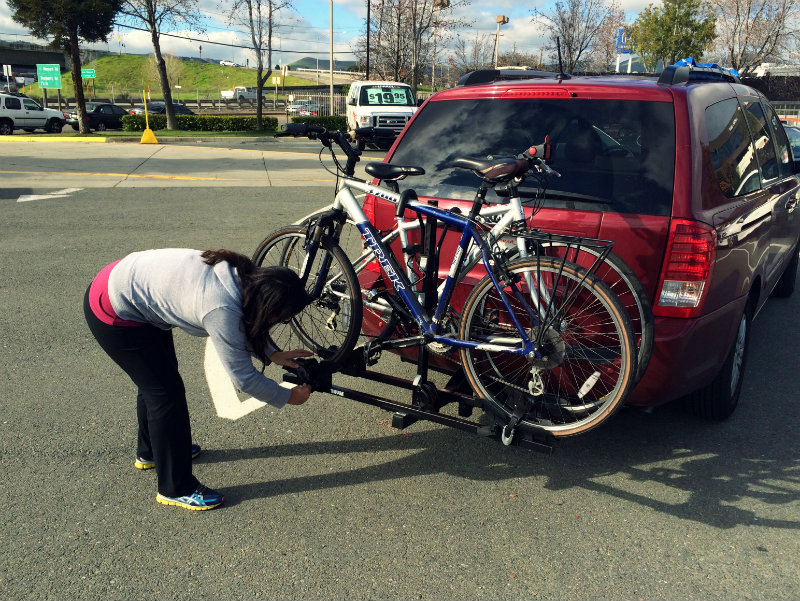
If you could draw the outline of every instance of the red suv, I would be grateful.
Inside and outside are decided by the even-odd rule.
[[[457,87],[434,94],[417,112],[387,155],[389,163],[424,166],[427,174],[400,182],[400,188],[413,188],[422,200],[436,199],[442,208],[471,202],[480,180],[469,170],[451,168],[454,157],[514,156],[549,136],[552,143],[551,165],[562,177],[549,179],[543,207],[532,219],[533,226],[546,231],[613,240],[614,250],[637,274],[653,304],[655,341],[650,363],[627,401],[632,405],[653,406],[681,398],[695,415],[723,419],[735,410],[741,388],[751,321],[770,296],[788,296],[794,290],[798,261],[800,172],[781,122],[762,93],[741,84],[733,74],[714,67],[671,66],[659,78],[603,77],[571,77],[542,72],[486,71],[467,74]],[[379,229],[393,227],[395,206],[369,196],[364,207]],[[434,365],[453,372],[460,368],[451,356],[433,356]],[[440,257],[440,271],[448,270],[455,242],[446,243]],[[365,314],[365,334],[377,333],[380,325]],[[530,177],[527,195],[534,196],[536,183]]]

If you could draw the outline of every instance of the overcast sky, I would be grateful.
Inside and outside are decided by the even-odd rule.
[[[327,59],[330,49],[330,3],[324,0],[294,0],[292,10],[284,9],[276,20],[278,24],[273,42],[275,63],[289,64],[305,56]],[[479,0],[460,10],[458,16],[473,22],[472,32],[496,34],[496,15],[509,16],[509,23],[500,27],[500,54],[515,48],[522,52],[537,54],[543,42],[542,32],[530,21],[533,7],[547,11],[547,2],[532,3],[524,6],[512,0]],[[231,60],[243,64],[249,55],[245,49],[212,44],[216,42],[235,45],[247,45],[247,36],[241,27],[231,27],[226,24],[226,17],[217,0],[200,0],[201,13],[206,17],[206,31],[202,33],[183,31],[172,32],[198,41],[162,36],[161,43],[164,52],[180,56],[201,56],[207,58]],[[365,30],[366,0],[335,0],[333,7],[333,30],[335,59],[353,60],[354,39],[363,36]],[[110,37],[107,43],[86,46],[138,54],[152,54],[152,47],[148,33],[120,27]],[[35,41],[25,29],[11,19],[11,12],[5,0],[0,0],[0,39]],[[631,21],[648,3],[644,0],[623,0],[622,5]]]

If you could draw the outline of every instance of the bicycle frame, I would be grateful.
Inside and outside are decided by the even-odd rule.
[[[507,242],[502,242],[502,238],[510,231],[512,224],[526,221],[522,202],[520,196],[510,197],[507,204],[492,205],[481,208],[479,215],[482,219],[498,218],[486,235],[492,247],[496,242],[502,247],[512,246]],[[420,228],[418,220],[406,220],[402,215],[396,218],[396,227],[380,239],[387,247],[399,237],[404,254],[410,243],[408,232]],[[475,267],[482,258],[480,246],[472,246],[467,254],[459,276]],[[369,248],[353,261],[354,271],[359,274],[374,257],[373,249]],[[519,257],[525,258],[529,255],[524,237],[514,236]],[[389,306],[379,301],[364,299],[365,305],[377,311],[391,310]],[[380,187],[381,194],[376,196],[395,204],[399,201],[399,196]],[[542,306],[548,304],[549,300],[546,291],[542,289],[544,304],[535,299],[533,303],[540,307],[540,317],[545,318]],[[408,280],[413,281],[415,274],[406,255],[405,270]],[[438,286],[437,294],[440,298],[444,290],[444,281]],[[352,180],[340,181],[340,188],[346,187]],[[528,280],[529,289],[534,296],[538,293]],[[305,222],[313,213],[300,222]],[[369,193],[374,194],[373,187]]]
[[[438,342],[460,348],[471,348],[509,353],[517,355],[539,358],[539,354],[511,306],[505,293],[490,265],[491,250],[470,219],[414,200],[408,202],[407,208],[422,216],[434,219],[458,229],[462,233],[450,271],[440,287],[441,291],[433,316],[429,316],[421,304],[409,279],[373,224],[368,219],[352,190],[358,190],[397,204],[401,200],[399,195],[369,183],[346,179],[337,193],[331,210],[345,212],[357,227],[408,310],[422,332],[422,340],[412,339],[419,342]],[[487,272],[502,300],[520,338],[495,337],[485,342],[472,342],[439,334],[438,327],[450,302],[458,277],[467,259],[467,251],[473,242],[476,246],[472,251],[479,253]],[[318,247],[312,239],[309,243],[306,260],[301,277],[308,278],[307,272]],[[327,281],[327,273],[322,273],[318,280],[318,286]],[[528,308],[529,317],[537,323],[536,312]],[[536,291],[531,287],[534,303],[538,302]],[[323,272],[327,267],[327,263],[323,262]]]

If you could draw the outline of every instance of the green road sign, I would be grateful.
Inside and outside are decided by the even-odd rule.
[[[81,78],[84,79],[95,79],[96,77],[95,73],[95,69],[81,69]]]
[[[62,87],[61,80],[61,74],[60,65],[56,64],[37,64],[37,76],[39,87],[42,88],[59,89]]]

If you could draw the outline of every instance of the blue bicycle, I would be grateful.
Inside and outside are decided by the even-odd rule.
[[[628,314],[613,292],[593,272],[611,250],[611,242],[536,232],[517,232],[531,239],[533,249],[559,243],[573,248],[592,247],[599,259],[589,270],[562,258],[538,253],[512,260],[485,235],[486,226],[477,218],[489,189],[536,168],[546,171],[547,144],[532,148],[518,157],[483,159],[457,158],[451,166],[470,169],[482,179],[468,215],[422,203],[410,189],[401,194],[352,176],[360,152],[351,146],[348,134],[305,124],[286,124],[281,134],[319,139],[330,150],[339,171],[344,174],[331,208],[305,227],[288,226],[265,238],[253,255],[260,265],[285,265],[297,270],[310,293],[311,303],[289,323],[275,328],[271,335],[277,348],[295,348],[299,342],[330,362],[342,362],[357,352],[371,365],[383,350],[437,345],[459,355],[465,376],[480,401],[475,404],[491,414],[504,442],[508,444],[516,430],[545,431],[558,438],[586,432],[609,418],[623,403],[636,375],[637,351]],[[424,265],[425,282],[412,282],[365,213],[353,192],[364,192],[396,203],[398,216],[415,213],[435,239],[436,227],[460,233],[460,241],[443,286],[436,286],[438,270],[434,263]],[[356,225],[380,266],[386,285],[371,291],[389,311],[383,331],[356,349],[363,316],[362,290],[352,266],[337,241],[346,221]],[[460,307],[453,306],[453,294],[471,245],[479,247],[484,275]],[[385,183],[424,173],[422,167],[371,163],[365,166],[367,174]],[[335,158],[334,143],[348,156],[344,167]]]

